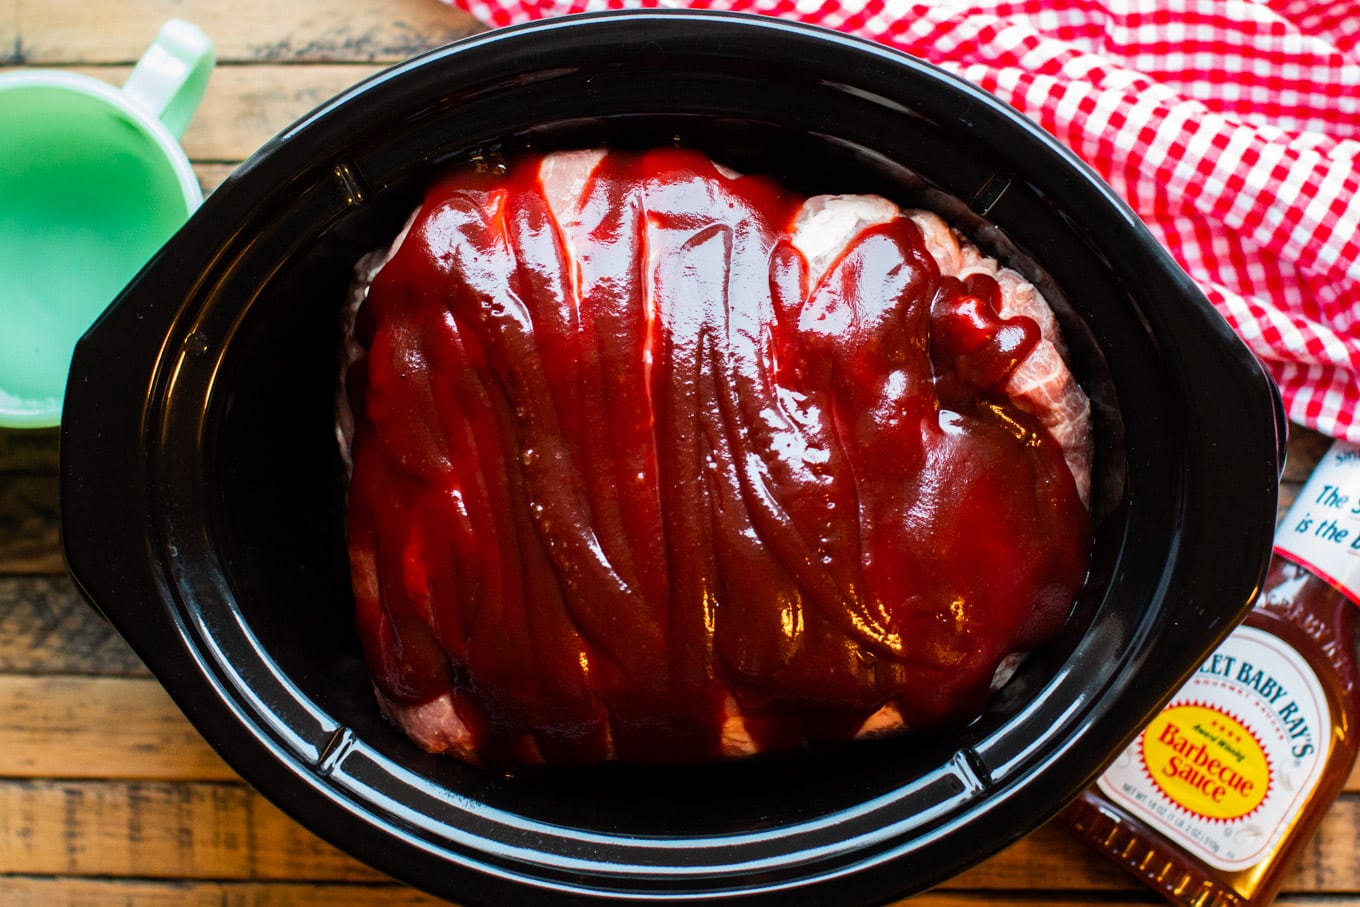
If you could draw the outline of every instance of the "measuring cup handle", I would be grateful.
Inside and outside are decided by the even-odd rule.
[[[215,49],[211,41],[197,25],[178,19],[171,19],[164,24],[153,43],[139,60],[123,88],[124,93],[146,112],[159,119],[176,138],[182,137],[203,96],[210,73],[216,61]]]

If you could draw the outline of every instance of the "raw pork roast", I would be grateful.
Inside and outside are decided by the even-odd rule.
[[[955,726],[979,714],[995,681],[1063,624],[1087,570],[1091,449],[1089,403],[1064,364],[1062,339],[1048,305],[1030,284],[965,243],[938,216],[867,196],[797,197],[769,179],[736,175],[687,150],[640,153],[585,151],[522,157],[507,168],[466,169],[436,184],[395,243],[360,262],[352,291],[338,428],[350,472],[348,537],[359,632],[382,711],[420,746],[486,764],[703,761],[901,730]]]

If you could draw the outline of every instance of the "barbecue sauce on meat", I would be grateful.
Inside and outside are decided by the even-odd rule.
[[[349,374],[357,426],[348,522],[360,635],[377,688],[391,701],[416,704],[450,692],[484,763],[695,762],[719,757],[734,702],[760,751],[852,737],[869,716],[891,703],[911,729],[965,722],[981,712],[997,664],[1010,653],[1035,648],[1062,625],[1085,575],[1091,524],[1060,450],[1037,421],[997,390],[1040,336],[1030,318],[999,319],[990,277],[943,278],[909,218],[864,230],[811,287],[804,258],[789,240],[800,199],[764,177],[728,178],[699,153],[671,150],[606,154],[569,206],[551,206],[532,155],[503,170],[463,170],[434,185],[396,253],[377,275],[356,320],[364,355]]]

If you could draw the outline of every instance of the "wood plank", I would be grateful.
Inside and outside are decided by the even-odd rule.
[[[447,907],[448,902],[398,884],[310,884],[306,883],[156,882],[133,879],[7,878],[0,876],[0,898],[7,907],[335,907],[339,905],[364,905],[370,907]]]
[[[124,644],[84,603],[61,571],[53,464],[6,460],[0,449],[0,751],[0,772],[16,776],[0,782],[0,905],[95,907],[317,907],[344,904],[432,907],[441,902],[389,880],[322,843],[227,773]],[[103,5],[66,0],[0,0],[0,65],[21,63],[80,68],[117,84],[163,20],[173,14],[199,22],[215,40],[221,59],[199,117],[185,139],[202,186],[212,192],[247,155],[307,111],[377,69],[478,27],[437,0],[386,0],[382,3],[347,4],[324,0],[209,2],[205,0],[125,0]],[[910,907],[982,907],[993,904],[1153,905],[1160,900],[1057,827],[1048,827],[940,889],[909,901]],[[1360,871],[1355,850],[1360,798],[1352,794],[1336,806],[1278,904],[1282,907],[1360,906]],[[1280,504],[1286,504],[1311,465],[1292,455]],[[27,472],[17,485],[3,474]]]
[[[1299,490],[1331,443],[1330,438],[1315,431],[1291,424],[1287,456],[1282,475],[1276,519],[1282,518]]]
[[[68,878],[0,877],[0,893],[9,907],[331,907],[354,904],[372,907],[448,907],[448,902],[399,884],[335,884],[236,882],[157,882],[134,879],[72,879]],[[997,892],[936,892],[897,902],[904,907],[990,907],[1002,902]],[[1056,890],[1039,892],[1005,892],[1004,903],[1014,905],[1093,904],[1090,895]],[[1286,894],[1275,902],[1276,907],[1360,907],[1360,896],[1315,896]],[[1161,900],[1133,892],[1100,897],[1096,902],[1105,907],[1161,904]]]
[[[58,432],[57,428],[19,430],[0,428],[0,473],[27,472],[56,473],[58,468],[59,452]]]
[[[194,163],[194,169],[205,196],[209,194],[219,186],[237,167],[237,162],[229,163]]]
[[[197,23],[214,42],[220,62],[277,62],[396,61],[460,37],[481,28],[470,15],[433,0],[386,0],[382,3],[351,4],[338,11],[334,3],[321,0],[294,0],[285,4],[269,0],[234,0],[230,4],[204,0],[121,0],[116,4],[93,5],[75,0],[12,0],[0,7],[0,65],[39,65],[131,63],[145,50],[166,18],[177,17]]]
[[[447,902],[401,885],[347,885],[292,883],[226,883],[204,882],[178,883],[120,879],[0,878],[0,893],[9,907],[333,907],[337,904],[360,904],[372,907],[449,907]],[[1000,902],[996,892],[970,893],[928,892],[898,903],[912,907],[992,907]],[[1003,903],[1018,905],[1075,904],[1093,903],[1087,895],[1053,891],[1049,892],[1007,892]],[[1360,907],[1360,896],[1336,897],[1314,897],[1304,895],[1277,899],[1275,907]],[[1101,897],[1098,902],[1103,907],[1160,904],[1160,900],[1131,893],[1127,896]]]
[[[362,64],[337,64],[296,67],[266,65],[243,67],[224,67],[215,72],[209,84],[199,113],[183,136],[183,145],[190,158],[197,161],[238,162],[249,156],[277,134],[320,105],[382,69],[378,66]]]
[[[1039,828],[1007,849],[939,886],[939,891],[956,889],[981,891],[1066,889],[1086,892],[1128,890],[1137,890],[1137,882],[1119,868],[1099,855],[1056,821]],[[1056,866],[1063,868],[1063,878],[1052,877]]]
[[[1059,881],[1052,877],[1055,866],[1062,866],[1065,873],[1060,885],[1063,889],[1097,891],[1123,888],[1131,877],[1090,850],[1065,828],[1051,822],[979,866],[960,875],[943,887],[969,889],[1043,889],[1055,887]],[[1353,843],[1360,837],[1360,798],[1345,794],[1332,808],[1286,878],[1284,890],[1353,893],[1360,891],[1360,863]]]
[[[1165,901],[1150,891],[1108,892],[1093,893],[1068,891],[1060,888],[1061,878],[1052,878],[1052,890],[998,891],[933,891],[896,902],[892,907],[996,907],[1000,905],[1096,905],[1100,907],[1131,907],[1135,905],[1165,905]],[[1292,894],[1286,891],[1272,903],[1275,907],[1360,907],[1360,895],[1318,895],[1306,893]]]
[[[1112,892],[1093,893],[1068,891],[1055,887],[1062,884],[1061,878],[1053,878],[1055,889],[1049,890],[963,892],[932,891],[897,902],[891,907],[996,907],[1002,905],[1096,905],[1100,907],[1131,907],[1135,905],[1165,905],[1165,901],[1148,891]],[[1360,895],[1323,895],[1285,892],[1273,902],[1273,907],[1360,907]]]
[[[254,791],[240,783],[199,783],[60,781],[0,781],[0,871],[17,875],[129,876],[156,879],[322,881],[385,881],[385,877],[311,835]]]
[[[112,778],[162,780],[232,780],[235,775],[198,734],[160,684],[152,677],[76,677],[0,673],[0,777]],[[1360,766],[1348,777],[1346,792],[1360,794]],[[6,630],[0,621],[0,635]]]
[[[57,474],[59,455],[57,429],[23,430],[0,429],[0,574],[60,573],[65,570],[60,551],[58,487]],[[3,607],[3,592],[0,592],[0,607]]]
[[[314,837],[243,785],[217,784],[22,781],[0,783],[0,867],[14,875],[131,876],[158,878],[338,881],[377,879],[381,876]],[[1045,828],[1036,833],[1036,843],[1007,851],[948,886],[984,890],[1052,887],[1054,879],[1044,877],[1059,860],[1068,872],[1064,887],[1085,890],[1132,889],[1132,882],[1059,829]],[[1046,855],[1042,861],[1032,859],[1036,851]]]
[[[1332,442],[1330,438],[1316,431],[1291,423],[1289,430],[1288,454],[1282,476],[1282,481],[1287,484],[1301,484],[1306,481],[1315,466]]]
[[[48,574],[64,572],[59,530],[58,480],[55,474],[36,472],[0,473],[0,574]]]
[[[233,780],[236,776],[189,723],[161,685],[152,677],[78,677],[0,673],[0,777],[108,778],[150,780]],[[1360,768],[1349,777],[1345,790],[1360,794]]]
[[[274,65],[217,68],[210,80],[201,106],[181,141],[192,162],[237,164],[269,140],[316,107],[383,68],[379,66],[361,63],[298,66]],[[101,67],[70,67],[61,70],[87,76],[120,87],[132,70],[128,65]]]
[[[0,870],[15,875],[128,876],[152,879],[339,881],[379,881],[380,874],[320,841],[243,784],[10,781],[0,783]],[[1062,828],[1048,825],[989,860],[940,887],[939,891],[1052,891],[1113,892],[1137,890],[1136,882],[1089,850]],[[1288,891],[1360,892],[1360,866],[1353,844],[1360,829],[1360,800],[1350,796],[1336,805],[1285,884]],[[1063,879],[1053,879],[1054,867],[1062,867]]]
[[[97,778],[131,780],[238,780],[235,774],[182,715],[161,685],[151,678],[82,678],[0,674],[0,778]]]
[[[64,574],[53,576],[0,576],[0,672],[30,674],[147,676],[147,669],[112,627],[86,603],[70,578]]]
[[[236,164],[248,157],[270,139],[319,105],[383,68],[379,66],[361,63],[298,66],[266,65],[243,67],[220,67],[213,73],[198,113],[183,136],[182,145],[193,162]],[[103,67],[70,67],[63,70],[91,77],[119,87],[132,71],[129,65]]]

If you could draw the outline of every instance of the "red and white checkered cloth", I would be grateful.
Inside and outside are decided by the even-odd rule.
[[[588,10],[659,6],[745,10],[815,23],[882,42],[945,67],[1005,100],[1050,131],[1094,167],[1126,199],[1277,378],[1290,419],[1328,434],[1360,441],[1360,89],[1360,7],[1350,0],[938,0],[580,0],[452,0],[492,27]]]

